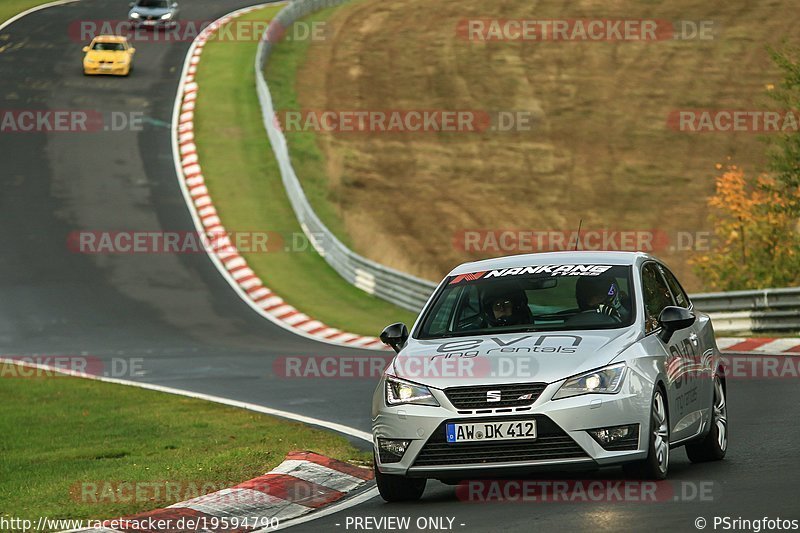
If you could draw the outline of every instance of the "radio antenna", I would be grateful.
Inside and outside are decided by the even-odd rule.
[[[577,251],[579,247],[580,233],[582,225],[582,217],[579,221],[579,224],[576,236],[575,246],[573,251]]]

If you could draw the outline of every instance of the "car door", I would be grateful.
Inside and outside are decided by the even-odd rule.
[[[665,353],[665,360],[667,399],[671,433],[670,440],[674,442],[692,435],[699,429],[700,421],[693,412],[698,410],[699,398],[696,381],[696,376],[692,375],[693,364],[696,359],[697,350],[692,343],[691,336],[693,332],[692,328],[676,331],[666,343],[658,335],[662,329],[658,321],[661,311],[668,306],[677,305],[667,283],[660,265],[655,262],[646,262],[642,268],[642,285],[645,316],[645,334],[653,337],[652,341]]]
[[[691,361],[687,361],[690,365],[687,369],[688,377],[687,382],[691,381],[692,386],[688,388],[684,397],[686,409],[694,417],[704,414],[708,418],[713,397],[713,348],[704,341],[707,337],[702,330],[703,324],[702,318],[698,318],[691,327],[687,329],[690,344],[685,346],[685,351],[691,354]],[[693,307],[686,293],[672,272],[663,265],[659,265],[661,270],[674,298],[676,305],[689,309]],[[695,386],[697,393],[693,392]]]

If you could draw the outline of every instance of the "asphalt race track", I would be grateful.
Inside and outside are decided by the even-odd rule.
[[[91,109],[103,112],[144,112],[144,131],[80,133],[0,133],[0,353],[4,355],[91,355],[105,360],[143,358],[143,374],[124,377],[263,405],[370,430],[369,405],[374,383],[372,379],[283,379],[272,374],[275,358],[293,355],[373,355],[377,352],[334,347],[298,337],[260,317],[241,301],[204,254],[87,255],[71,252],[66,242],[71,232],[104,230],[195,231],[175,174],[169,128],[180,71],[189,42],[138,42],[135,70],[131,78],[86,78],[81,73],[82,44],[70,37],[70,21],[124,18],[127,0],[84,0],[31,14],[2,31],[0,45],[0,109],[39,110]],[[800,518],[796,492],[800,469],[795,454],[800,437],[800,426],[796,423],[800,394],[796,380],[731,381],[728,388],[731,443],[725,462],[691,466],[682,450],[672,451],[671,482],[713,483],[713,502],[489,504],[460,502],[453,487],[431,482],[422,503],[387,505],[377,498],[337,514],[297,526],[295,530],[324,531],[347,530],[347,517],[411,516],[412,532],[417,517],[451,517],[456,531],[505,531],[602,529],[615,530],[695,530],[695,519],[719,516],[750,518]],[[254,1],[183,0],[182,18],[207,21]],[[620,478],[622,473],[613,470],[582,477],[594,479]]]
[[[270,378],[274,358],[287,355],[376,354],[307,341],[269,322],[252,311],[226,283],[205,254],[88,255],[70,251],[67,240],[73,231],[195,231],[175,174],[169,128],[180,71],[189,42],[138,42],[135,70],[130,78],[84,77],[81,70],[82,45],[68,34],[69,21],[124,18],[127,2],[90,0],[36,12],[6,29],[10,45],[0,55],[0,91],[3,109],[89,109],[104,112],[145,112],[144,131],[24,133],[0,134],[2,169],[0,260],[1,295],[0,350],[9,355],[45,354],[88,355],[103,358],[144,358],[145,380],[169,386],[223,396],[368,428],[370,395],[374,384],[362,379],[349,383],[315,379],[308,383]],[[186,1],[182,13],[184,20],[210,20],[253,2]],[[312,393],[307,396],[296,394],[305,385]],[[332,397],[353,408],[344,409]]]

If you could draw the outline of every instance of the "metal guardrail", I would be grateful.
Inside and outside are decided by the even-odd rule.
[[[690,296],[694,304],[699,310],[709,313],[711,317],[716,331],[731,332],[796,331],[800,331],[800,288],[770,289],[697,294]]]
[[[280,169],[282,180],[293,209],[302,228],[316,249],[343,278],[360,289],[416,313],[423,307],[436,287],[434,283],[382,265],[358,255],[347,247],[329,231],[313,210],[292,167],[286,139],[276,122],[272,98],[264,76],[264,68],[272,47],[268,35],[279,35],[296,21],[317,11],[347,2],[347,0],[294,0],[278,13],[260,42],[255,63],[256,84],[264,125]],[[800,331],[800,288],[789,288],[700,294],[693,295],[692,300],[698,309],[711,315],[716,332]]]
[[[272,98],[263,73],[272,45],[268,39],[269,35],[279,35],[296,21],[316,11],[344,3],[348,0],[294,0],[276,15],[260,42],[255,64],[258,96],[261,106],[263,121],[279,166],[283,183],[293,209],[302,228],[321,256],[348,282],[367,292],[411,311],[418,312],[425,304],[435,288],[436,284],[379,264],[357,254],[348,248],[328,230],[313,210],[292,167],[286,139],[276,123]]]

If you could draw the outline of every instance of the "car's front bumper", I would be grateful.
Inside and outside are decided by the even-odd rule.
[[[177,25],[177,20],[173,18],[169,19],[153,19],[153,20],[138,18],[140,19],[132,19],[132,18],[128,20],[132,27],[149,28],[169,28],[173,27]]]
[[[103,68],[98,65],[92,65],[84,64],[84,73],[88,75],[115,75],[122,76],[127,75],[130,71],[130,65],[114,65],[110,68]]]
[[[383,398],[384,380],[380,383],[373,400],[373,439],[378,467],[382,473],[439,479],[513,475],[518,476],[526,471],[547,470],[589,469],[644,459],[647,454],[650,408],[653,384],[629,369],[622,390],[616,394],[590,394],[556,400],[550,400],[563,382],[551,383],[532,405],[500,413],[462,414],[451,404],[442,390],[431,390],[441,407],[409,405],[387,407]],[[444,424],[451,422],[500,421],[510,418],[535,418],[539,434],[537,440],[496,446],[493,442],[470,444],[468,448],[461,444],[449,444],[444,437]],[[629,424],[639,424],[638,444],[635,449],[616,451],[605,450],[586,430]],[[402,439],[411,441],[400,462],[380,462],[377,438]]]

